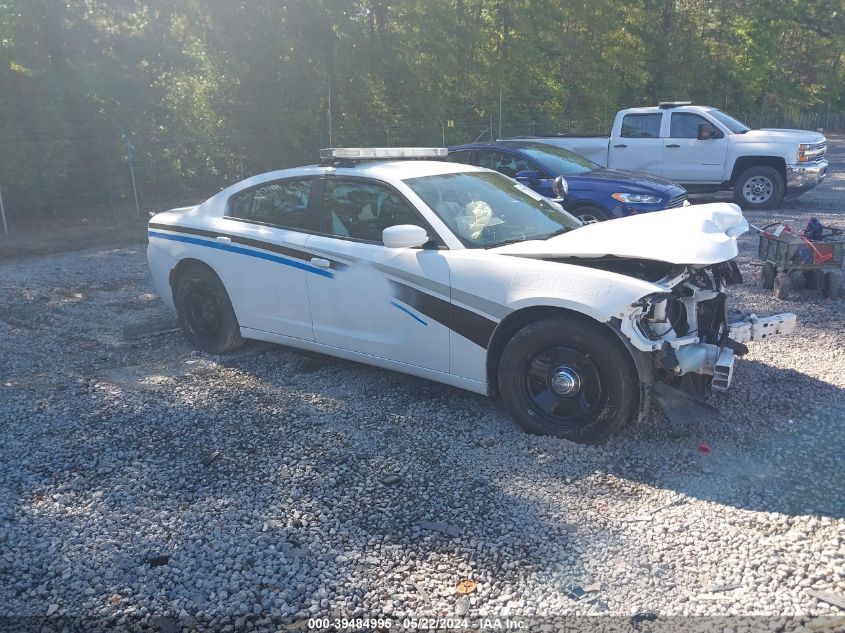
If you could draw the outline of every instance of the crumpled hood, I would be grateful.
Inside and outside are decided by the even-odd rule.
[[[749,226],[737,205],[730,203],[713,203],[654,212],[586,225],[547,240],[534,240],[505,245],[490,250],[499,254],[538,258],[567,257],[579,257],[586,258],[610,256],[661,261],[674,264],[709,265],[732,259],[738,255],[737,237],[748,231]]]

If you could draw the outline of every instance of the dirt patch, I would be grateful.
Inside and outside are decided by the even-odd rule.
[[[72,223],[54,223],[31,226],[19,229],[7,235],[0,234],[0,261],[79,250],[99,246],[123,247],[146,240],[147,217],[135,217],[123,218],[107,217],[88,221],[77,220]]]

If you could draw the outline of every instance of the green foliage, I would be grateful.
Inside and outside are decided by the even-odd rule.
[[[500,133],[605,132],[617,108],[685,98],[722,107],[754,123],[765,119],[766,112],[794,113],[811,108],[845,110],[845,0],[256,0],[0,0],[0,180],[9,210],[18,220],[82,209],[117,207],[131,199],[123,135],[135,145],[136,171],[144,198],[174,199],[197,190],[205,194],[251,173],[314,161],[318,147],[330,144],[434,144],[464,142]]]

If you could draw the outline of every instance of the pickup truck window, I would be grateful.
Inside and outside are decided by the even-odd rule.
[[[751,130],[750,128],[733,117],[717,109],[708,110],[708,114],[713,117],[728,128],[732,133],[743,134]]]
[[[700,125],[707,125],[711,130],[715,129],[713,125],[703,117],[697,114],[680,112],[671,114],[670,136],[673,138],[681,138],[694,139],[698,137],[698,130]]]
[[[656,113],[654,114],[628,114],[624,116],[622,123],[621,136],[625,138],[659,138],[662,119],[662,113]]]

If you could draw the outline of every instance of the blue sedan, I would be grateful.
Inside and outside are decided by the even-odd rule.
[[[564,175],[570,191],[563,202],[565,209],[585,222],[602,221],[647,212],[683,206],[687,198],[687,191],[680,186],[660,177],[633,171],[606,169],[570,151],[554,146],[528,140],[505,140],[494,143],[458,145],[449,148],[449,160],[493,169],[518,180],[544,196],[555,197],[552,187],[554,179]]]

